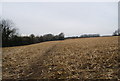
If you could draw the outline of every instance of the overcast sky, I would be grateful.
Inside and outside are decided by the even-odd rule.
[[[61,32],[65,33],[66,36],[78,36],[82,34],[89,33],[97,33],[103,35],[111,35],[115,29],[116,30],[118,27],[118,3],[116,2],[10,2],[8,3],[3,3],[2,6],[2,15],[4,18],[12,20],[15,24],[18,29],[19,29],[19,33],[22,35],[28,35],[33,33],[33,34],[37,35],[41,35],[50,33],[54,34],[58,34]]]

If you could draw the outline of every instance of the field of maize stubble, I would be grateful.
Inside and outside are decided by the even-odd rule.
[[[13,47],[6,47],[2,49],[3,53],[3,66],[3,79],[118,79],[120,75],[119,72],[119,66],[120,58],[118,47],[118,37],[116,36],[114,37],[105,37],[87,38],[69,39],[61,41],[54,41],[46,42],[35,44],[23,46]]]

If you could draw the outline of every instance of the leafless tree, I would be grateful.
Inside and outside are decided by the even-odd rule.
[[[120,36],[120,28],[119,28],[116,30],[115,31],[113,34],[113,36]]]
[[[14,23],[10,20],[0,19],[0,29],[2,36],[2,43],[3,45],[7,45],[8,44],[10,39],[15,35],[17,34],[16,31],[15,26],[14,28]]]

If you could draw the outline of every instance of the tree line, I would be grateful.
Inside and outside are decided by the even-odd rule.
[[[32,34],[28,36],[20,36],[17,32],[15,27],[14,29],[14,25],[12,21],[8,20],[1,19],[0,22],[0,32],[2,35],[2,47],[6,47],[17,46],[26,45],[38,43],[48,41],[63,40],[64,40],[64,33],[60,33],[59,35],[47,34],[46,34],[42,36],[36,36],[33,34]]]
[[[48,41],[62,40],[64,40],[64,36],[63,33],[58,34],[60,35],[55,35],[55,36],[52,34],[48,34],[41,36],[36,36],[33,34],[32,34],[29,36],[19,36],[15,35],[11,37],[9,38],[11,39],[6,39],[8,40],[4,39],[6,40],[2,39],[2,46],[4,47],[17,46],[26,45],[38,43]],[[4,37],[3,36],[3,38],[4,38]]]
[[[42,42],[51,41],[61,40],[68,39],[81,38],[96,37],[100,37],[100,34],[84,34],[80,36],[66,37],[66,39],[64,33],[61,33],[57,35],[50,34],[46,34],[42,36],[36,36],[33,34],[32,34],[28,36],[21,36],[17,33],[17,29],[14,27],[14,23],[10,20],[0,19],[0,34],[2,34],[2,47],[6,47],[17,46],[26,45],[38,43]],[[114,33],[113,31],[113,36],[120,36],[120,29],[116,30],[115,31]]]
[[[100,37],[100,34],[83,34],[79,36],[66,37],[65,39],[70,39],[81,38],[85,38],[96,37]]]

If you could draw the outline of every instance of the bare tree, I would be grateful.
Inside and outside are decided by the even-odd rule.
[[[12,21],[10,20],[0,19],[0,29],[2,36],[2,44],[3,46],[7,46],[9,44],[9,40],[15,35],[18,34],[16,32],[16,28],[15,30],[14,25]]]
[[[52,41],[54,37],[55,36],[51,34],[47,34],[43,36],[43,40],[46,41]]]
[[[113,36],[120,36],[120,29],[119,27],[117,30],[116,29],[114,33],[113,31]]]
[[[59,36],[59,40],[64,40],[64,33],[61,33],[57,36]]]

